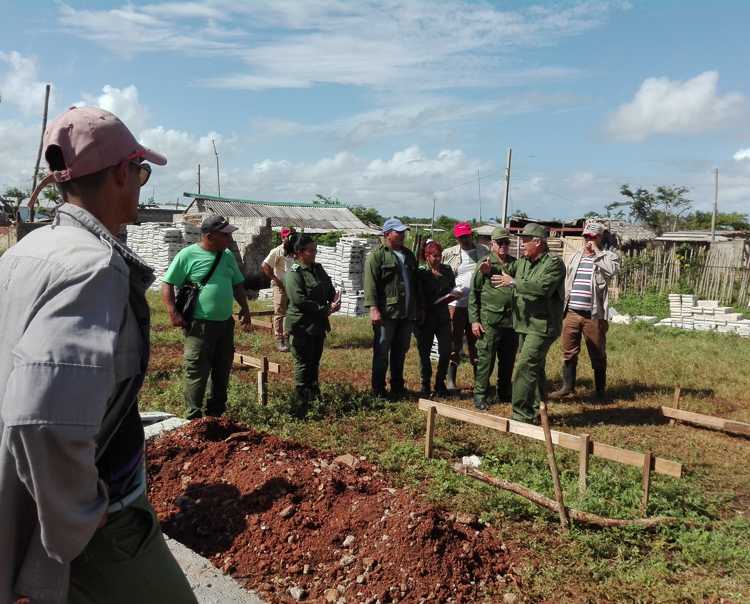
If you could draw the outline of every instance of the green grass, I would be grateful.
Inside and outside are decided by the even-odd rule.
[[[521,594],[529,601],[582,602],[637,602],[750,601],[750,441],[681,424],[669,426],[660,415],[658,406],[671,403],[675,385],[682,386],[682,408],[750,422],[750,341],[734,336],[657,328],[644,324],[611,326],[608,336],[609,383],[614,399],[608,406],[585,402],[593,377],[584,352],[579,363],[579,399],[549,406],[555,428],[572,433],[590,433],[592,440],[658,455],[684,463],[683,479],[653,475],[648,515],[671,515],[681,520],[677,525],[653,529],[594,529],[577,525],[566,535],[559,533],[557,516],[514,495],[454,473],[450,464],[463,455],[478,454],[485,471],[554,496],[542,443],[441,418],[437,422],[434,460],[423,458],[425,418],[413,401],[386,402],[368,395],[371,332],[366,319],[334,318],[321,369],[324,396],[304,421],[292,417],[291,357],[274,351],[272,337],[265,331],[237,335],[237,349],[281,363],[284,374],[270,377],[270,403],[265,407],[257,406],[254,370],[239,369],[233,373],[229,394],[229,416],[258,428],[327,451],[363,455],[386,471],[395,485],[406,487],[447,509],[476,513],[484,521],[498,528],[518,561]],[[629,518],[639,516],[641,477],[640,470],[592,457],[586,494],[578,495],[577,457],[571,451],[557,450],[565,501],[575,508],[612,517]],[[181,333],[166,327],[166,316],[154,298],[154,359],[141,398],[143,407],[182,412]],[[559,383],[560,349],[555,343],[548,358],[548,377],[553,387]],[[413,346],[407,358],[408,387],[418,388],[416,352]],[[468,387],[472,378],[464,365],[459,369],[459,383]],[[471,405],[468,393],[450,402],[459,406]],[[498,405],[491,412],[508,417],[509,405]]]

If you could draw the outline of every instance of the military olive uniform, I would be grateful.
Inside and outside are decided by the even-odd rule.
[[[510,400],[514,362],[518,344],[518,337],[513,328],[512,310],[513,294],[512,288],[492,286],[491,276],[514,272],[516,259],[509,255],[504,262],[494,252],[489,255],[491,267],[490,273],[484,274],[478,268],[473,275],[469,297],[469,320],[473,323],[480,323],[485,331],[477,341],[478,359],[474,390],[474,400],[477,407],[484,408],[490,377],[493,371],[496,357],[498,362],[497,401]]]
[[[364,275],[364,306],[368,308],[375,306],[379,309],[382,319],[382,325],[373,328],[372,390],[376,395],[384,395],[386,376],[389,366],[391,375],[390,382],[392,395],[401,394],[404,390],[403,368],[418,308],[422,307],[419,284],[417,278],[417,262],[413,253],[404,246],[399,250],[404,256],[404,267],[395,252],[386,245],[382,245],[368,254],[365,264]],[[407,276],[404,281],[404,268]]]
[[[438,342],[438,363],[435,376],[435,392],[445,393],[446,389],[445,380],[451,352],[451,334],[450,317],[446,301],[435,305],[435,301],[449,293],[455,288],[455,277],[452,270],[448,265],[440,264],[438,268],[440,275],[436,275],[429,266],[423,266],[418,269],[417,276],[425,306],[423,321],[417,325],[415,333],[419,350],[421,382],[423,392],[430,391],[432,374],[431,357],[431,351],[435,337]]]
[[[520,337],[516,371],[512,389],[513,418],[525,422],[537,422],[540,402],[544,397],[546,356],[550,346],[560,334],[565,294],[565,266],[562,260],[545,252],[534,261],[524,258],[517,261],[514,268],[515,285],[513,289],[513,327]]]
[[[319,366],[326,334],[330,330],[329,315],[330,306],[335,296],[335,291],[330,278],[320,264],[314,263],[307,267],[296,262],[284,276],[284,285],[289,301],[285,322],[285,330],[289,335],[289,344],[294,362],[294,372],[295,388],[298,401],[302,406],[301,412],[305,412],[309,401],[321,394],[318,380]]]

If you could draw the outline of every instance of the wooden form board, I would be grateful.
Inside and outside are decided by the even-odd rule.
[[[257,319],[251,316],[251,324],[253,327],[257,327],[265,329],[272,330],[273,326],[271,321],[266,321],[261,319]]]
[[[273,316],[275,312],[271,309],[272,310],[255,310],[251,311],[251,317],[258,317]]]
[[[661,409],[663,415],[672,419],[692,423],[700,426],[747,436],[750,436],[750,424],[746,423],[698,413],[663,406]]]
[[[455,407],[426,399],[419,399],[419,408],[425,412],[434,407],[438,415],[497,430],[501,432],[508,432],[541,441],[545,441],[544,430],[540,427],[501,417]],[[551,430],[552,443],[563,448],[578,451],[583,455],[589,454],[604,459],[636,467],[643,468],[647,457],[644,453],[634,451],[592,441],[577,435]],[[650,469],[659,474],[680,478],[682,473],[682,464],[677,462],[657,457],[651,457]],[[582,451],[582,443],[586,439],[589,443],[589,451]]]
[[[263,359],[260,359],[247,355],[236,353],[234,355],[234,362],[246,366],[252,367],[258,369],[263,369],[264,363]],[[272,362],[267,362],[268,372],[278,374],[281,372],[281,368],[279,364]]]

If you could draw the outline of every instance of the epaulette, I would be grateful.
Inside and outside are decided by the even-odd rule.
[[[290,270],[295,271],[299,271],[297,270],[301,269],[301,265],[295,262],[292,266]]]

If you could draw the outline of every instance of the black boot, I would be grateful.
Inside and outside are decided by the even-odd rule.
[[[606,401],[606,367],[598,367],[594,369],[595,393],[595,400],[600,401]]]
[[[474,395],[474,404],[475,408],[479,410],[484,411],[488,410],[489,407],[484,399],[484,397],[478,395]]]
[[[427,382],[422,382],[420,392],[420,396],[427,397],[428,397],[432,394],[429,381]]]
[[[453,363],[450,363],[447,371],[446,382],[447,389],[450,391],[458,390],[456,383],[457,364]]]
[[[563,383],[560,389],[550,393],[549,392],[548,399],[553,400],[559,399],[574,394],[576,378],[576,364],[572,361],[565,361],[562,371]]]

